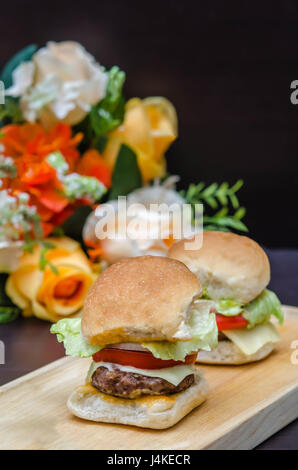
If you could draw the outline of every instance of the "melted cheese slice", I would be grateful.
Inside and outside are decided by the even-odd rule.
[[[275,327],[272,323],[262,325],[258,325],[251,329],[241,329],[227,330],[223,331],[224,335],[228,337],[245,355],[251,355],[255,353],[265,345],[269,343],[275,343],[281,340],[278,332]]]
[[[128,372],[142,375],[150,377],[156,377],[161,378],[176,386],[187,376],[191,374],[196,374],[196,369],[192,366],[184,365],[180,365],[172,367],[160,369],[142,369],[105,362],[96,362],[92,361],[88,372],[86,381],[87,383],[91,382],[92,376],[96,369],[101,366],[112,370],[114,365],[118,367],[122,372]]]

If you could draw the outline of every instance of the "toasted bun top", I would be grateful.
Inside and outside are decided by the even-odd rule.
[[[194,297],[199,297],[202,292],[202,287],[196,276],[190,272],[186,266],[178,261],[162,257],[146,256],[124,259],[112,265],[100,275],[88,293],[85,303],[82,318],[82,333],[89,343],[103,345],[121,342],[135,342],[165,340],[172,341],[179,339],[189,339],[189,333],[181,336],[181,329],[189,313],[189,309]]]
[[[170,248],[169,253],[170,258],[174,258],[186,264],[189,269],[198,276],[203,286],[207,288],[209,294],[213,300],[218,300],[223,298],[230,299],[246,304],[259,295],[268,284],[270,280],[270,266],[267,256],[259,244],[247,237],[238,235],[231,233],[212,231],[206,231],[203,235],[203,243],[200,249],[185,250],[185,241],[189,242],[194,239],[182,240],[176,243]]]

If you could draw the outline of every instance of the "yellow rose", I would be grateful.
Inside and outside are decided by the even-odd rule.
[[[121,143],[125,143],[136,152],[144,183],[156,178],[165,176],[166,170],[166,163],[164,154],[170,145],[177,137],[177,116],[174,106],[167,99],[160,97],[149,97],[143,100],[136,98],[131,99],[126,103],[125,116],[123,124],[109,134],[109,140],[102,156],[113,169]]]
[[[53,238],[47,239],[56,246],[47,251],[45,256],[56,269],[57,273],[53,272],[48,264],[44,270],[39,269],[40,252],[40,248],[37,244],[32,253],[24,253],[21,258],[18,268],[9,277],[6,284],[6,292],[13,302],[21,308],[24,316],[30,316],[34,315],[42,319],[49,320],[55,322],[66,316],[75,315],[79,314],[84,302],[86,294],[95,279],[95,275],[91,269],[91,265],[87,257],[80,247],[79,243],[67,237]]]

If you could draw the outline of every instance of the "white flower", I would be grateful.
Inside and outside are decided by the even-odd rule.
[[[33,61],[20,64],[13,73],[13,86],[5,92],[13,97],[20,96],[20,105],[24,116],[26,120],[33,122],[39,119],[45,126],[50,127],[58,121],[62,121],[72,125],[81,121],[93,105],[97,104],[101,99],[105,97],[108,75],[89,53],[78,43],[70,41],[59,43],[49,42],[46,47],[40,49],[33,55]]]
[[[29,61],[27,62],[23,62],[13,71],[12,75],[13,81],[13,85],[7,89],[5,94],[10,96],[17,97],[22,96],[28,89],[33,83],[34,71],[34,66],[33,62]]]
[[[126,208],[130,210],[130,215],[122,213],[122,217],[113,225],[114,216],[120,215],[121,208],[115,200],[100,205],[101,213],[94,211],[88,216],[83,228],[83,238],[86,243],[99,244],[103,251],[102,259],[111,264],[123,258],[146,255],[166,256],[168,249],[167,241],[173,234],[173,211],[163,213],[158,210],[158,206],[163,205],[170,209],[179,211],[186,202],[174,188],[179,178],[173,175],[162,183],[157,179],[152,186],[145,186],[130,193],[126,199]],[[189,236],[193,234],[190,219],[186,227],[189,231]],[[136,222],[130,231],[128,224],[132,221]],[[122,229],[126,230],[123,235],[119,236]],[[114,211],[108,211],[110,207]]]

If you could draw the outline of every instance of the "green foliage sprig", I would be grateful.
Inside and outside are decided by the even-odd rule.
[[[124,118],[125,101],[122,92],[125,79],[125,72],[121,71],[118,66],[113,66],[109,72],[109,77],[107,86],[106,95],[98,104],[92,107],[90,114],[90,121],[96,137],[99,137],[105,134],[121,124]]]
[[[83,152],[89,148],[91,142],[93,147],[97,149],[101,153],[103,152],[107,141],[106,134],[118,126],[123,122],[125,111],[125,100],[123,94],[123,88],[126,76],[124,71],[121,71],[118,66],[113,66],[108,73],[108,80],[106,92],[106,96],[100,101],[96,105],[92,106],[91,110],[83,120],[72,128],[74,133],[81,132],[85,135],[79,146],[81,152]]]
[[[242,221],[242,220],[246,212],[245,208],[240,206],[239,200],[236,194],[241,188],[243,185],[243,180],[238,180],[235,184],[231,186],[226,182],[220,184],[216,183],[213,183],[207,186],[202,182],[196,185],[191,183],[187,190],[182,190],[180,193],[187,203],[192,204],[193,213],[193,217],[195,217],[195,204],[202,204],[206,207],[207,206],[211,209],[216,212],[212,214],[203,216],[203,224],[204,230],[210,230],[229,231],[234,230],[246,232],[249,230]],[[230,207],[234,208],[234,213],[230,214]]]
[[[32,253],[34,249],[35,245],[40,245],[41,249],[39,261],[39,269],[43,271],[48,265],[50,269],[51,269],[53,273],[57,275],[58,274],[58,270],[54,264],[46,257],[46,253],[50,250],[55,248],[56,246],[55,244],[47,240],[39,239],[33,239],[29,237],[27,237],[26,241],[23,248],[24,252],[27,252]]]

